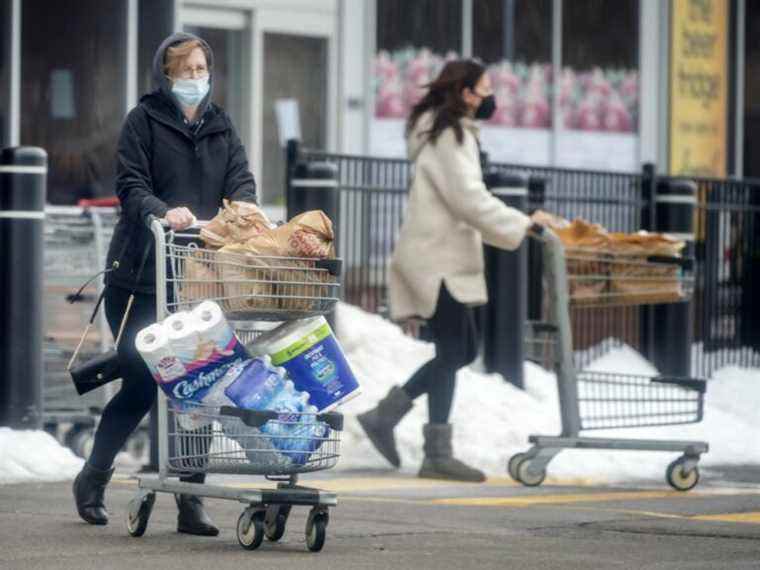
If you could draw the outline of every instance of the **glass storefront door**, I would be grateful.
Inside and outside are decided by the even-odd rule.
[[[250,80],[249,49],[251,32],[250,19],[245,12],[206,10],[184,10],[182,14],[183,30],[203,38],[211,47],[214,53],[213,86],[213,101],[225,109],[231,118],[249,153],[250,135],[249,123],[250,119]]]

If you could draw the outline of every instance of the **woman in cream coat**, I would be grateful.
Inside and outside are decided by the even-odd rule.
[[[487,192],[482,177],[476,119],[489,119],[496,108],[489,78],[483,66],[473,60],[458,60],[447,63],[424,97],[413,109],[407,124],[408,156],[414,163],[414,174],[406,216],[391,263],[390,283],[391,313],[395,321],[419,316],[427,320],[434,337],[436,356],[424,365],[401,387],[397,386],[373,409],[359,416],[360,423],[379,452],[397,468],[400,461],[393,434],[394,427],[411,408],[413,400],[423,394],[428,394],[429,423],[424,426],[424,460],[419,476],[424,477],[477,481],[486,479],[483,473],[466,465],[452,456],[452,429],[448,421],[453,399],[457,370],[473,361],[477,354],[476,333],[472,307],[488,301],[484,272],[483,243],[510,250],[517,249],[534,220],[519,211],[508,207]]]

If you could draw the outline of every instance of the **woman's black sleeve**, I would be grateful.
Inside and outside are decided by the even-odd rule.
[[[123,211],[130,220],[136,223],[142,223],[150,213],[160,218],[164,216],[168,209],[166,204],[154,194],[150,162],[152,141],[147,116],[139,107],[129,113],[122,129],[118,143],[117,156],[117,166],[116,193],[121,203]]]
[[[251,202],[257,202],[256,183],[253,175],[250,170],[245,149],[232,123],[228,118],[230,128],[229,135],[229,155],[226,171],[225,180],[224,197],[233,200]]]

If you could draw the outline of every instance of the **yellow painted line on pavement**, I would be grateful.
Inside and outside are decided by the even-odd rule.
[[[714,514],[712,515],[700,515],[688,517],[692,520],[706,521],[727,522],[739,523],[760,524],[760,512],[746,512],[744,513]]]
[[[682,498],[688,495],[677,491],[635,491],[633,492],[620,492],[573,494],[557,494],[502,497],[480,497],[435,499],[431,502],[437,504],[467,506],[503,506],[522,507],[540,505],[570,504],[577,503],[622,501],[671,498]],[[704,497],[706,495],[691,493],[692,498]]]

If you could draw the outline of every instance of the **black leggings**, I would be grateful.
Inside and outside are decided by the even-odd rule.
[[[447,423],[452,405],[455,387],[456,374],[459,369],[471,363],[477,357],[477,331],[475,325],[473,310],[452,297],[446,287],[442,283],[434,315],[427,321],[432,332],[436,350],[435,357],[419,368],[403,387],[410,398],[414,399],[425,393],[428,393],[429,419],[430,423]]]
[[[157,386],[148,369],[135,347],[135,337],[140,330],[156,321],[156,300],[154,295],[136,293],[135,298],[118,347],[119,358],[122,375],[122,383],[121,388],[108,403],[104,409],[95,436],[93,449],[88,461],[93,467],[104,470],[110,469],[117,453],[121,450],[129,437],[154,404],[157,394]],[[116,338],[127,304],[130,294],[127,290],[112,286],[107,286],[104,300],[106,317],[113,335]],[[183,477],[182,481],[203,482],[202,474],[191,477]]]

